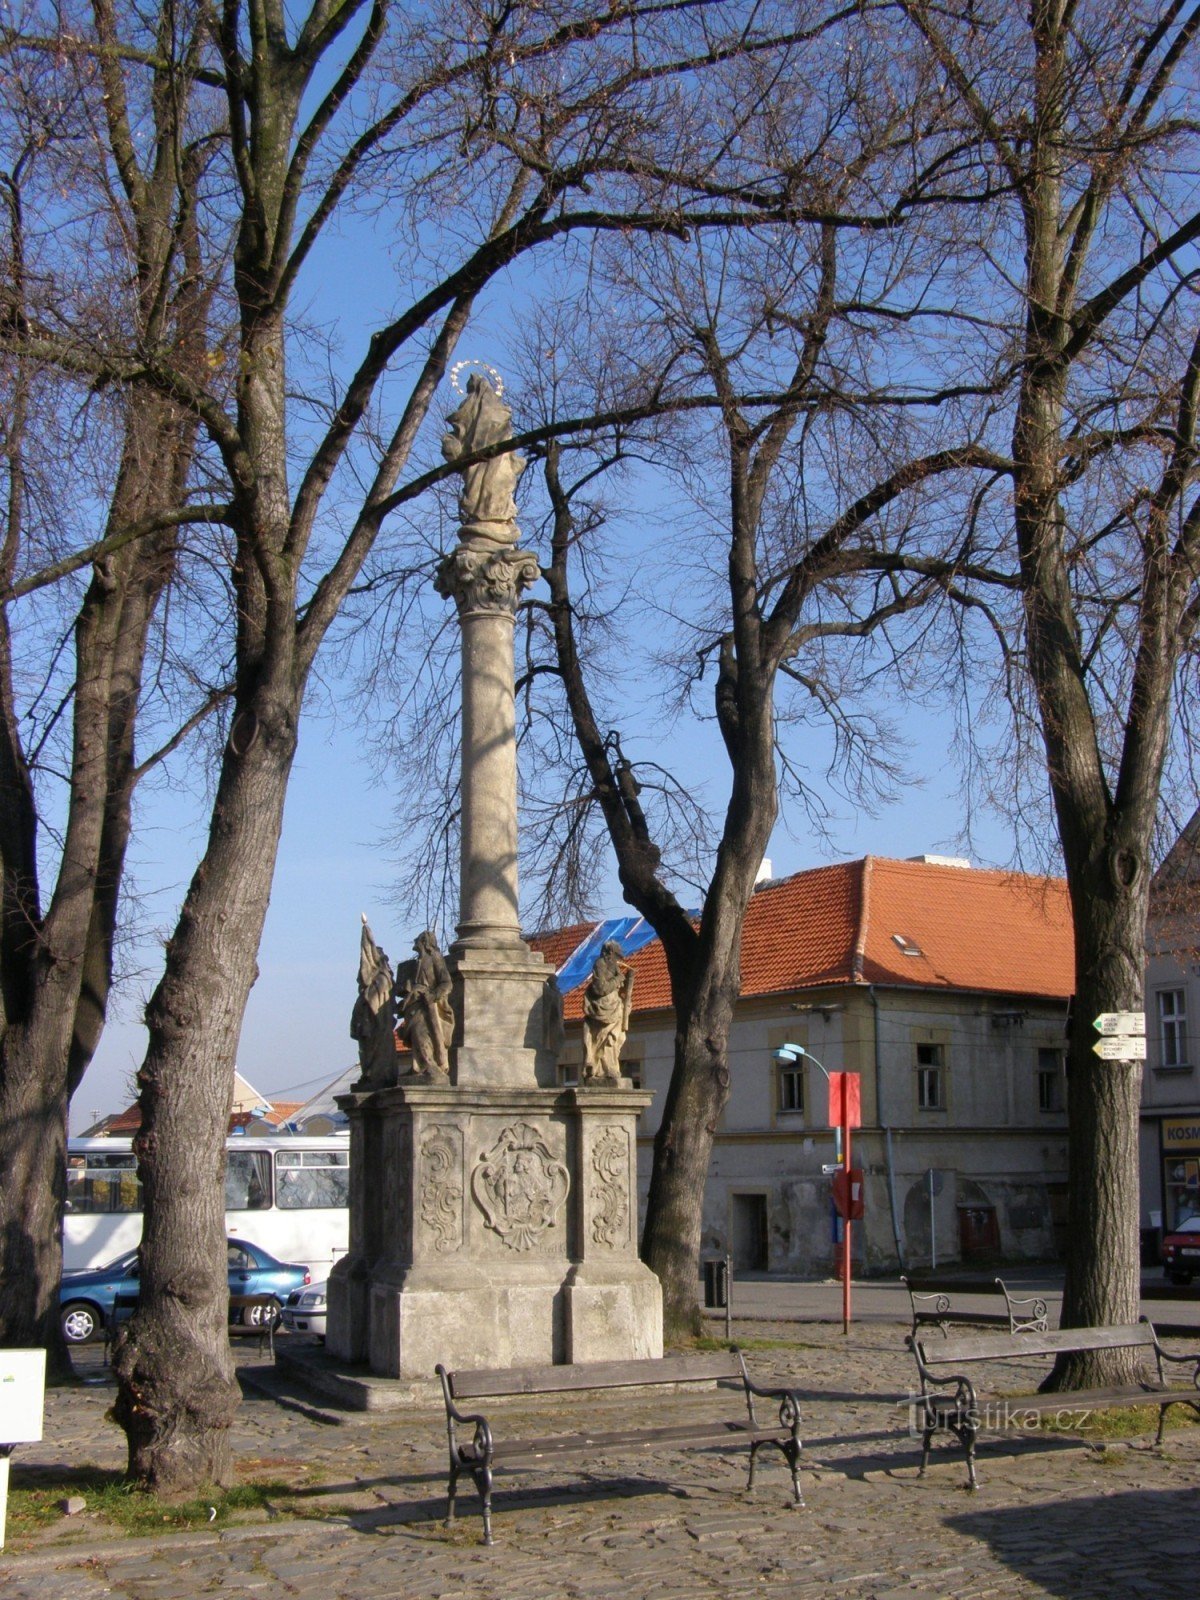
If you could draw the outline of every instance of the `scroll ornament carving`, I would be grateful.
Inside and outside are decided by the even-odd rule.
[[[555,1157],[539,1129],[530,1123],[518,1122],[505,1129],[490,1150],[482,1153],[471,1175],[472,1193],[483,1214],[486,1225],[498,1234],[507,1246],[517,1251],[530,1250],[556,1221],[569,1191],[570,1181],[567,1167]]]
[[[459,1135],[456,1129],[448,1127],[433,1127],[422,1142],[420,1208],[422,1222],[432,1235],[434,1252],[442,1254],[458,1249],[462,1241],[462,1185],[457,1176],[459,1168]]]
[[[629,1216],[628,1183],[629,1160],[628,1137],[620,1128],[611,1127],[598,1139],[593,1147],[591,1197],[593,1211],[592,1238],[595,1243],[612,1248],[624,1240]]]
[[[460,545],[440,562],[435,581],[436,592],[444,598],[453,599],[460,613],[485,612],[513,615],[520,595],[540,578],[541,568],[533,552],[503,547],[497,548]]]

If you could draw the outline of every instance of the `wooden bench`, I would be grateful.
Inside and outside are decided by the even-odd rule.
[[[757,1451],[764,1445],[778,1446],[789,1464],[795,1503],[804,1505],[799,1475],[800,1446],[798,1397],[790,1389],[761,1387],[750,1380],[740,1351],[701,1356],[529,1367],[504,1370],[450,1370],[438,1363],[445,1403],[449,1448],[447,1525],[454,1522],[458,1477],[466,1470],[473,1475],[482,1503],[484,1544],[492,1544],[491,1515],[493,1474],[498,1467],[512,1470],[550,1466],[577,1456],[590,1460],[608,1450],[629,1449],[656,1452],[669,1449],[747,1445],[749,1449],[748,1489],[753,1487]],[[504,1437],[500,1417],[461,1410],[459,1404],[563,1394],[586,1401],[601,1391],[643,1390],[638,1409],[658,1419],[653,1425],[623,1426],[608,1430],[601,1425],[546,1438]],[[680,1386],[737,1385],[715,1391],[713,1413],[703,1419],[662,1423],[662,1417]],[[778,1406],[778,1421],[759,1422],[755,1410],[755,1398],[771,1401]],[[460,1436],[459,1429],[471,1429],[469,1440]]]
[[[1044,1332],[1047,1328],[1047,1303],[1042,1297],[1015,1297],[999,1277],[989,1281],[973,1280],[961,1285],[901,1275],[901,1280],[909,1294],[913,1336],[925,1325],[936,1324],[947,1336],[949,1324],[1002,1327],[1012,1334],[1028,1331]],[[952,1293],[976,1295],[997,1294],[1004,1296],[1004,1309],[991,1311],[962,1309],[951,1300]]]
[[[274,1356],[274,1331],[279,1319],[278,1303],[272,1295],[230,1295],[227,1332],[230,1338],[244,1337],[257,1338],[260,1354],[265,1346]],[[118,1330],[138,1309],[139,1296],[117,1294],[105,1323],[103,1361],[108,1366]]]
[[[1200,1415],[1200,1352],[1178,1355],[1163,1350],[1153,1326],[1144,1318],[1137,1325],[1046,1331],[1032,1330],[1009,1336],[927,1340],[910,1333],[905,1340],[916,1358],[922,1391],[912,1397],[914,1423],[922,1429],[922,1475],[927,1467],[933,1435],[943,1429],[956,1435],[966,1449],[969,1488],[976,1489],[975,1444],[980,1430],[1029,1425],[1051,1416],[1151,1404],[1160,1408],[1156,1444],[1160,1444],[1167,1411],[1172,1404],[1190,1404]],[[971,1373],[984,1364],[1107,1350],[1141,1351],[1143,1374],[1136,1383],[1119,1388],[1066,1390],[1015,1397],[980,1392]],[[1191,1387],[1170,1387],[1165,1380],[1164,1361],[1191,1366]],[[1153,1356],[1153,1373],[1145,1373],[1146,1359]]]

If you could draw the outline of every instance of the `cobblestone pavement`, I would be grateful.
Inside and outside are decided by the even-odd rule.
[[[457,1527],[444,1528],[445,1436],[440,1404],[399,1413],[343,1414],[287,1386],[267,1363],[248,1362],[235,1449],[265,1470],[304,1460],[322,1469],[326,1479],[313,1494],[313,1517],[146,1540],[102,1538],[75,1520],[62,1526],[78,1543],[48,1540],[30,1554],[0,1553],[0,1593],[8,1600],[185,1600],[201,1595],[302,1597],[306,1600],[608,1600],[733,1600],[752,1595],[885,1600],[895,1597],[1147,1597],[1196,1600],[1200,1504],[1200,1426],[1171,1427],[1159,1452],[1147,1437],[1097,1450],[1056,1436],[992,1438],[980,1447],[980,1490],[968,1495],[961,1449],[944,1447],[922,1480],[904,1406],[912,1366],[898,1324],[856,1327],[846,1339],[836,1326],[745,1326],[754,1375],[788,1380],[804,1393],[806,1508],[793,1507],[782,1457],[764,1456],[753,1495],[746,1494],[744,1457],[707,1452],[599,1457],[576,1475],[564,1468],[497,1478],[494,1548],[483,1548],[474,1489],[464,1484]],[[14,1455],[14,1485],[28,1464],[122,1465],[124,1437],[102,1418],[113,1391],[99,1384],[49,1393],[45,1442]],[[522,1416],[541,1431],[569,1425],[569,1406],[542,1403]],[[589,1422],[618,1424],[633,1402],[617,1398],[589,1405]],[[1031,1375],[1014,1365],[997,1376],[1011,1393],[1031,1388]],[[753,1348],[774,1335],[787,1347]],[[704,1407],[704,1395],[669,1405]]]

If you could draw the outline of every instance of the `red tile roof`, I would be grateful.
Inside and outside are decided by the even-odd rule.
[[[1060,879],[868,856],[856,861],[809,870],[761,888],[750,900],[743,933],[741,966],[743,998],[839,984],[877,984],[1065,999],[1074,991],[1073,941],[1066,884]],[[671,1000],[664,953],[657,940],[633,956],[635,1013],[670,1008]],[[529,940],[558,968],[591,929],[584,925]],[[566,1018],[581,1016],[582,988],[566,996]]]

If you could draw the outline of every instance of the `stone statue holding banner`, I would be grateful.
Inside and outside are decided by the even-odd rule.
[[[621,960],[621,947],[615,940],[608,940],[602,947],[583,995],[584,1033],[584,1057],[582,1082],[620,1082],[620,1055],[628,1030],[631,1011],[633,980],[632,968]]]
[[[526,460],[513,450],[463,468],[459,504],[462,537],[475,536],[496,545],[515,545],[519,536],[516,521],[517,510],[513,492]],[[451,463],[482,449],[512,437],[511,412],[491,385],[482,375],[474,374],[468,379],[466,394],[461,405],[448,418],[451,431],[442,440],[442,454]]]
[[[416,960],[405,963],[397,975],[397,995],[401,1011],[401,1037],[412,1053],[414,1074],[426,1075],[434,1080],[447,1081],[449,1077],[449,1051],[453,1030],[454,1017],[450,999],[453,981],[433,931],[424,931],[415,942]]]
[[[358,982],[358,995],[352,1013],[350,1032],[358,1044],[362,1081],[371,1089],[385,1087],[395,1082],[397,1077],[393,975],[386,954],[375,942],[364,913],[362,920]]]

